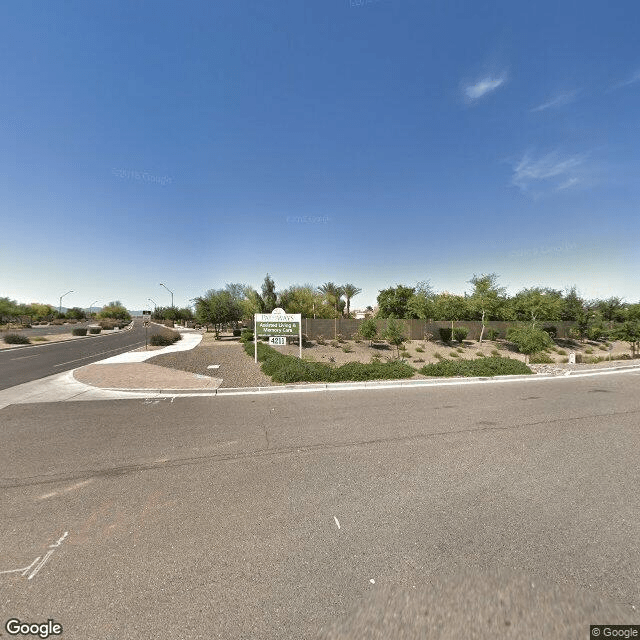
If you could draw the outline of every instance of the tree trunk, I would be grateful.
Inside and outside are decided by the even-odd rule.
[[[482,313],[482,323],[481,332],[479,340],[479,343],[482,344],[484,329],[485,331],[485,310],[483,310]]]

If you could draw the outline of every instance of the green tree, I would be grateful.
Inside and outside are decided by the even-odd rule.
[[[363,290],[350,283],[342,285],[342,291],[346,301],[346,313],[347,317],[350,317],[350,303],[352,298],[359,294]]]
[[[454,322],[464,319],[467,319],[470,311],[468,299],[461,296],[444,292],[434,297],[434,310],[436,319],[441,320],[446,320],[451,322],[451,330],[453,336],[454,326]]]
[[[392,345],[396,347],[398,358],[399,356],[400,347],[407,339],[403,327],[399,321],[393,317],[389,319],[383,335],[384,339]]]
[[[636,320],[628,320],[612,334],[618,339],[629,343],[632,355],[632,358],[635,358],[640,344],[640,321]]]
[[[112,301],[102,308],[98,315],[101,318],[112,318],[114,319],[130,321],[131,317],[129,313],[122,303],[118,300]]]
[[[435,317],[434,293],[429,281],[418,282],[414,289],[414,293],[409,300],[407,306],[408,318],[417,318],[427,320]]]
[[[261,313],[271,313],[277,305],[277,294],[275,288],[275,283],[269,274],[267,274],[262,285],[262,294],[261,298],[263,303],[264,311]]]
[[[512,327],[507,330],[507,339],[515,344],[518,348],[520,352],[526,355],[527,363],[529,355],[536,353],[548,347],[554,345],[548,333],[533,326],[522,326],[520,327]]]
[[[494,273],[477,276],[474,274],[469,282],[475,287],[469,299],[469,303],[472,309],[479,313],[482,324],[481,333],[478,341],[482,344],[487,318],[493,318],[502,304],[506,296],[506,288],[497,286],[498,275]]]
[[[379,309],[376,317],[383,318],[388,318],[392,317],[405,319],[411,317],[409,307],[409,303],[415,292],[415,288],[398,284],[396,287],[380,290],[377,299]]]
[[[322,294],[329,304],[333,306],[335,315],[334,317],[338,317],[339,313],[339,304],[344,293],[343,288],[332,282],[328,282],[318,286],[318,291]]]
[[[361,323],[358,330],[358,334],[364,338],[369,340],[369,346],[371,346],[373,340],[377,338],[378,332],[376,320],[372,317],[366,317]]]
[[[516,315],[516,319],[530,321],[533,328],[538,321],[551,320],[559,320],[564,306],[562,295],[560,291],[547,288],[534,287],[536,288],[526,288],[517,293],[511,300],[511,305]]]
[[[66,318],[80,320],[86,317],[84,310],[78,307],[74,307],[67,310],[66,314]]]
[[[278,302],[278,306],[282,308],[288,313],[295,314],[299,313],[304,317],[314,317],[316,305],[320,308],[322,303],[322,299],[313,285],[308,284],[304,285],[293,285],[279,292]]]
[[[613,323],[622,322],[626,319],[626,310],[623,301],[617,297],[611,297],[605,300],[600,300],[596,301],[595,306],[596,310],[602,319],[608,322],[610,327],[612,327]]]
[[[586,303],[584,299],[579,294],[575,285],[568,289],[563,299],[563,305],[560,315],[560,319],[564,321],[577,321],[585,309]]]
[[[228,290],[224,289],[207,291],[204,296],[195,298],[196,308],[196,317],[199,322],[205,325],[213,325],[215,334],[218,340],[219,334],[225,324],[237,322],[242,319],[242,308],[240,304],[232,295]]]

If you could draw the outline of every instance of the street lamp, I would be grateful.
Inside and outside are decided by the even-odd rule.
[[[154,313],[157,308],[157,304],[156,303],[153,299],[149,298],[147,299],[152,302],[154,305]]]
[[[92,302],[89,309],[89,314],[91,318],[92,312],[92,308],[95,303],[96,305],[97,300],[93,302]]]
[[[59,314],[61,314],[62,299],[68,294],[73,292],[73,290],[71,290],[60,296],[59,301]]]
[[[171,296],[171,306],[173,309],[174,305],[174,297],[173,299],[174,294],[165,284],[161,283],[159,283],[161,287],[162,285],[166,290],[170,292]]]

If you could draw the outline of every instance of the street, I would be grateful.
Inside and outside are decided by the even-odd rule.
[[[425,591],[443,575],[498,570],[582,593],[637,616],[640,599],[640,443],[637,371],[592,377],[416,389],[13,405],[0,410],[0,459],[2,494],[0,574],[3,619],[42,620],[52,618],[64,626],[64,638],[316,638],[357,608],[391,588]],[[416,628],[410,637],[449,637],[439,629]],[[584,618],[585,634],[560,633],[538,637],[588,637],[588,625],[603,621]],[[510,637],[525,637],[512,610]],[[529,600],[513,602],[514,610],[527,611]],[[451,619],[469,614],[470,610],[447,612]],[[404,621],[409,630],[419,620]]]

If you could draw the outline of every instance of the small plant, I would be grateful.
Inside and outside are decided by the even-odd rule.
[[[335,363],[335,358],[332,356],[329,357],[329,362],[331,363]]]
[[[426,361],[422,358],[418,358],[413,360],[414,363],[422,363]]]
[[[557,354],[562,355],[567,355],[567,351],[563,349],[557,349],[556,352]]]
[[[326,343],[324,336],[320,334],[316,338],[316,343],[319,345],[325,345]]]
[[[441,353],[437,351],[434,353],[434,357],[438,359],[442,359],[443,357]]]
[[[585,349],[585,353],[588,354],[592,354],[593,352],[593,348],[589,347]]]
[[[569,362],[569,358],[568,357],[564,357],[562,358],[561,358],[560,362],[565,364]]]
[[[483,352],[479,351],[477,351],[476,354],[476,356],[481,357],[485,357],[485,354]]]
[[[460,347],[457,347],[456,350],[457,352],[462,353],[464,352],[464,348]]]
[[[3,339],[6,344],[30,344],[30,341],[28,337],[23,335],[15,334],[9,334],[5,335]]]
[[[459,357],[459,355],[457,351],[451,351],[449,354],[449,356],[455,358]]]
[[[32,340],[35,342],[40,342],[49,341],[43,336],[37,336],[32,338]]]
[[[381,356],[377,354],[376,354],[372,356],[370,362],[373,364],[377,364],[381,363]]]
[[[462,326],[454,327],[453,333],[453,337],[457,342],[462,343],[467,336],[469,331],[467,327]]]
[[[447,343],[451,342],[452,332],[451,328],[447,327],[442,327],[438,329],[441,341],[445,343]]]
[[[499,357],[500,355],[500,351],[499,353],[498,349],[493,349],[491,352],[492,355],[495,356]]]
[[[435,337],[434,334],[430,333],[424,333],[424,334],[423,338],[424,342],[429,342],[433,341],[434,337]]]
[[[331,346],[335,348],[339,348],[340,346],[337,340],[334,340],[329,343],[330,345]]]
[[[248,329],[243,329],[245,330],[241,330],[241,332],[240,337],[242,342],[250,342],[254,341],[254,333],[252,330]]]
[[[607,346],[601,344],[601,345],[598,346],[598,349],[602,351],[607,351]]]
[[[89,327],[88,333],[96,335],[96,334],[100,334],[102,329],[101,327]]]
[[[416,347],[416,352],[420,353],[424,353],[424,349],[421,347]]]
[[[341,334],[337,334],[336,339],[338,343],[344,343],[345,341],[345,339],[343,335]]]
[[[530,356],[529,361],[532,364],[550,364],[554,362],[552,358],[543,353],[537,353]]]
[[[390,318],[384,333],[384,337],[388,343],[396,347],[399,353],[402,345],[407,339],[404,333],[404,330],[401,324],[393,318]]]
[[[356,335],[354,338],[354,342],[357,344],[363,343],[360,337]]]
[[[499,331],[493,328],[489,328],[486,332],[487,340],[491,341],[495,341],[497,339],[499,335]]]
[[[410,355],[409,351],[405,350],[404,350],[399,354],[404,358],[409,358],[410,356]]]
[[[342,349],[344,353],[349,353],[353,352],[353,350],[349,345],[345,345]]]
[[[361,337],[368,340],[369,340],[370,347],[372,342],[377,336],[378,334],[377,324],[375,320],[371,317],[364,319],[360,325],[358,332]]]
[[[72,329],[72,335],[77,336],[86,336],[87,334],[87,328],[76,327]]]

